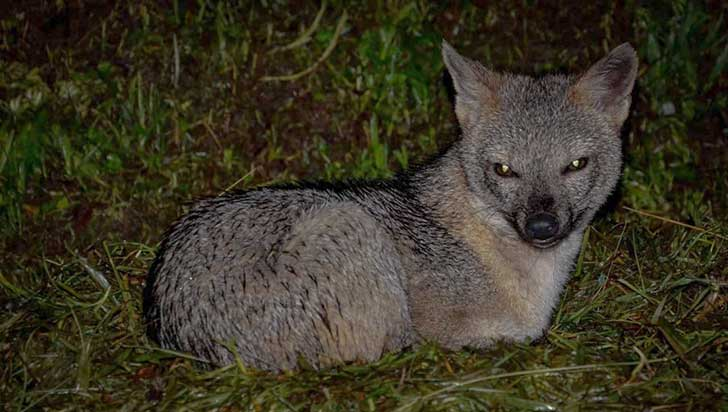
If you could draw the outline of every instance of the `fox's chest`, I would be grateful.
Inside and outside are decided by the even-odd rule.
[[[505,310],[501,312],[505,323],[513,327],[511,334],[522,337],[538,337],[548,325],[553,311],[557,304],[565,283],[571,271],[580,243],[580,237],[575,235],[573,239],[568,239],[554,249],[545,251],[537,250],[530,247],[519,250],[515,248],[498,251],[494,258],[498,263],[494,262],[493,278],[499,303]]]
[[[568,268],[562,266],[552,259],[535,259],[524,262],[529,264],[518,268],[512,274],[511,283],[503,293],[505,298],[513,307],[512,316],[516,319],[520,319],[525,327],[541,330],[547,327],[552,312],[558,301],[562,289],[568,274]]]

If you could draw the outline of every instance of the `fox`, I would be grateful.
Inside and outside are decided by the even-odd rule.
[[[144,313],[150,337],[165,348],[190,354],[210,365],[222,366],[237,362],[260,370],[277,371],[296,369],[303,362],[318,369],[354,362],[372,362],[387,354],[431,342],[449,350],[488,348],[497,342],[522,342],[540,338],[550,325],[551,317],[580,250],[584,231],[617,185],[622,169],[621,130],[629,114],[638,65],[637,54],[628,42],[618,46],[580,75],[549,74],[537,77],[495,71],[460,54],[444,39],[440,50],[454,89],[454,110],[460,133],[450,146],[429,161],[388,180],[332,184],[300,183],[233,192],[199,202],[167,230],[148,273],[144,291]]]

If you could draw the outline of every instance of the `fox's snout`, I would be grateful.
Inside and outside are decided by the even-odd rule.
[[[559,229],[559,223],[557,217],[552,214],[543,212],[532,215],[526,220],[525,230],[526,234],[535,241],[543,242],[548,241],[555,237],[558,233]]]
[[[554,246],[568,234],[570,224],[567,217],[561,214],[553,196],[535,195],[529,196],[528,206],[522,210],[521,214],[512,221],[517,232],[524,241],[536,247],[543,248],[548,248]]]

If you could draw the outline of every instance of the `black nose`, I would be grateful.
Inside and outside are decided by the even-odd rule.
[[[554,215],[542,212],[531,216],[527,219],[525,227],[527,235],[533,239],[542,240],[547,240],[553,237],[558,233],[559,225],[558,221]]]

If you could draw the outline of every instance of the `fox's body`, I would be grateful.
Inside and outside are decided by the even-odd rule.
[[[145,294],[146,314],[152,330],[163,346],[187,352],[220,365],[234,361],[236,352],[246,365],[275,370],[295,367],[300,356],[318,367],[354,360],[375,360],[385,353],[428,339],[449,348],[484,347],[498,340],[521,340],[542,336],[578,253],[583,231],[615,186],[621,166],[619,130],[627,112],[636,63],[632,49],[623,45],[578,79],[555,75],[538,80],[521,76],[497,75],[462,57],[445,44],[443,53],[457,92],[456,111],[463,133],[462,139],[428,165],[387,182],[335,187],[264,188],[203,201],[171,228],[151,270]]]

